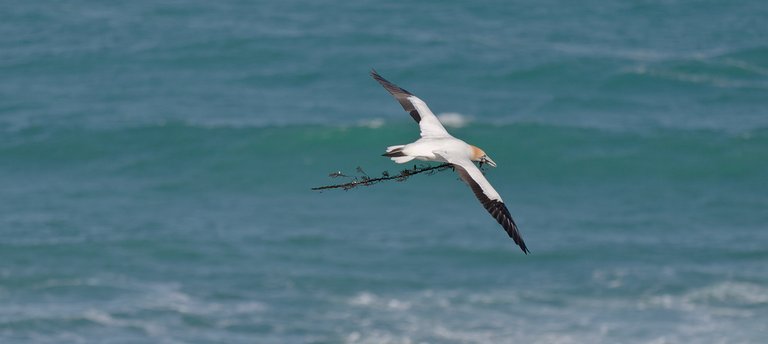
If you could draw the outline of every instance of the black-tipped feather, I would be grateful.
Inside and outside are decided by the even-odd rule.
[[[414,106],[407,98],[414,95],[406,90],[390,82],[379,75],[376,71],[372,69],[371,76],[385,88],[394,97],[418,124],[421,120],[421,116]]]
[[[504,203],[499,200],[491,200],[483,191],[481,187],[469,174],[462,166],[454,164],[453,166],[460,176],[470,187],[477,198],[483,206],[497,221],[504,229],[513,240],[522,250],[526,255],[530,252],[527,248],[512,217]]]
[[[382,156],[391,157],[403,157],[407,155],[401,151],[403,150],[399,149],[398,149],[382,154]]]

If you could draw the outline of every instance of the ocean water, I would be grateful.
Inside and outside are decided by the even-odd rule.
[[[87,1],[5,3],[0,16],[0,343],[764,343],[768,336],[768,7],[761,1],[527,2],[379,1],[137,1],[118,3]],[[505,199],[532,253],[524,256],[451,171],[346,191],[312,192],[311,187],[342,182],[327,175],[338,170],[352,175],[359,166],[371,175],[403,169],[380,155],[386,146],[414,141],[419,131],[410,118],[368,74],[371,68],[427,101],[453,134],[483,148],[500,166],[485,173]]]

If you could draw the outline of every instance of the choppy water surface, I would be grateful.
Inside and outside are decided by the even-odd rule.
[[[765,5],[757,1],[717,3],[687,1],[620,4],[552,2],[511,5],[501,1],[478,4],[387,2],[184,2],[161,4],[141,0],[118,5],[80,1],[60,3],[17,3],[0,13],[0,341],[19,343],[179,343],[760,343],[768,336],[768,49]],[[344,192],[310,192],[309,187],[338,182],[326,175],[338,169],[352,174],[359,165],[372,175],[401,168],[380,155],[386,146],[410,142],[419,133],[407,115],[367,74],[371,67],[426,100],[454,134],[483,148],[500,166],[486,175],[504,197],[533,254],[524,256],[451,171]]]

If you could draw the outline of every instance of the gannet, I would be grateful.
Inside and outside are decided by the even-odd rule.
[[[499,194],[491,185],[480,170],[473,162],[484,163],[496,168],[496,163],[481,149],[454,137],[448,133],[439,120],[428,107],[425,102],[411,93],[385,79],[372,69],[371,75],[378,82],[391,94],[419,125],[421,138],[409,144],[389,146],[383,156],[389,157],[395,162],[401,164],[408,162],[414,159],[428,161],[450,163],[463,181],[468,185],[485,209],[493,216],[525,254],[529,252],[510,213]]]

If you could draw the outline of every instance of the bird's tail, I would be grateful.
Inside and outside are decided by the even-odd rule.
[[[397,145],[395,146],[391,146],[386,148],[386,153],[382,154],[384,156],[389,157],[395,162],[400,164],[408,162],[414,159],[414,157],[408,156],[402,151],[405,145]]]
[[[386,151],[387,152],[383,154],[383,156],[392,157],[402,157],[406,155],[402,152],[402,151],[405,146],[406,145],[397,145],[395,146],[391,146],[387,147]]]

